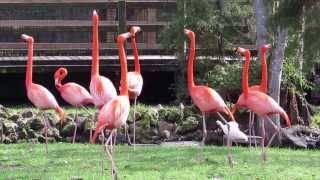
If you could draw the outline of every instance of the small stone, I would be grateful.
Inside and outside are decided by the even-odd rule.
[[[7,119],[14,122],[18,122],[16,121],[21,117],[17,114],[14,114],[12,115]]]
[[[25,110],[21,112],[22,119],[23,118],[32,118],[34,115],[33,111],[30,109],[25,109]]]

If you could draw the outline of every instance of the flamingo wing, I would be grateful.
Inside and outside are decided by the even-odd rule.
[[[53,108],[54,109],[58,107],[60,107],[59,106],[55,98],[49,90],[42,86],[37,84],[33,84],[27,88],[27,95],[30,101],[37,107],[43,109],[49,109]]]
[[[88,104],[92,102],[92,98],[89,92],[83,87],[76,83],[71,82],[63,85],[63,86],[61,89],[61,95],[64,100],[70,104],[74,106],[76,106]]]
[[[117,96],[117,93],[115,88],[113,84],[108,78],[101,76],[97,76],[92,79],[90,85],[90,92],[93,98],[94,103],[97,107],[101,107],[109,101]]]
[[[134,98],[140,95],[142,90],[143,84],[143,79],[140,73],[134,72],[129,72],[127,75],[128,81],[129,95]]]

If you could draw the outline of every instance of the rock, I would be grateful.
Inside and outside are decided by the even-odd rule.
[[[18,125],[16,123],[6,120],[4,122],[3,120],[4,134],[16,133],[17,129],[18,129]]]
[[[33,109],[26,109],[22,111],[21,114],[22,118],[32,118],[34,115],[33,111],[31,110]]]
[[[186,118],[187,119],[183,121],[182,124],[177,127],[177,134],[181,134],[182,135],[195,130],[198,128],[199,124],[199,122],[196,117],[190,116]]]
[[[160,121],[159,124],[159,132],[160,136],[166,139],[169,139],[172,135],[176,134],[174,133],[176,129],[176,124],[165,122],[167,121]]]
[[[319,142],[320,140],[320,129],[307,127],[308,126],[297,125],[295,126],[290,127],[292,128],[283,128],[281,129],[282,139],[282,143],[286,146],[294,147],[299,148],[317,148],[317,142]]]
[[[53,137],[57,140],[59,140],[63,137],[61,137],[58,129],[54,128],[49,128],[48,131],[48,137]]]
[[[6,108],[2,105],[0,105],[0,118],[8,119],[8,118],[11,114],[9,110],[9,109]]]
[[[61,135],[64,137],[68,137],[73,136],[75,125],[75,123],[73,122],[68,122],[68,124],[67,124],[62,128]]]
[[[44,128],[44,124],[42,120],[43,119],[41,119],[38,117],[35,117],[28,119],[28,121],[30,129],[32,129],[36,131],[39,131],[43,129]]]
[[[90,131],[90,129],[94,129],[95,127],[94,126],[94,122],[88,118],[84,121],[83,126],[83,132],[85,133],[89,133]]]
[[[37,140],[39,141],[37,142],[44,143],[45,143],[45,136],[44,135],[42,136],[43,135],[39,136]],[[51,137],[47,137],[47,139],[48,143],[52,143],[56,142],[55,138]]]
[[[15,122],[17,122],[17,120],[21,117],[17,114],[14,114],[10,116],[9,115],[8,120]]]
[[[19,129],[29,129],[30,128],[29,124],[30,125],[28,122],[28,119],[23,118],[19,118],[16,122],[19,127]]]
[[[50,125],[55,126],[57,126],[59,124],[60,126],[60,120],[59,120],[57,115],[54,113],[49,112],[45,114],[45,116],[50,124]]]

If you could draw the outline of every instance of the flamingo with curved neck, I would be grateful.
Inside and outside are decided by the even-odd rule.
[[[262,159],[266,161],[266,152],[264,148],[265,131],[264,124],[264,119],[266,119],[270,121],[273,125],[276,130],[276,131],[270,139],[270,141],[272,141],[275,135],[279,130],[279,128],[270,120],[269,116],[273,114],[279,114],[285,121],[288,127],[291,127],[291,123],[289,118],[287,114],[278,104],[274,99],[264,93],[258,91],[250,90],[248,84],[248,77],[250,61],[251,56],[250,55],[250,51],[247,49],[242,48],[238,48],[237,51],[245,56],[245,62],[242,74],[242,88],[243,92],[238,99],[233,109],[234,112],[238,107],[248,108],[262,118],[263,122],[262,123],[262,136],[263,136],[261,145],[262,147]]]
[[[60,68],[55,72],[54,77],[55,81],[55,85],[61,96],[67,103],[75,107],[76,107],[76,112],[74,120],[76,125],[75,124],[73,139],[73,143],[75,143],[75,141],[77,130],[77,120],[78,110],[79,106],[84,108],[84,104],[85,105],[93,103],[93,99],[89,92],[83,87],[82,86],[78,84],[73,82],[69,82],[64,84],[61,83],[64,78],[66,77],[68,73],[67,69],[64,68]]]
[[[113,160],[112,151],[112,136],[116,133],[117,129],[126,123],[129,114],[130,108],[130,104],[128,95],[129,95],[128,91],[127,66],[127,61],[124,46],[126,39],[130,38],[131,34],[129,33],[124,33],[119,35],[117,39],[117,43],[119,51],[120,63],[121,69],[120,92],[119,96],[117,96],[110,101],[101,108],[99,112],[98,119],[95,132],[90,142],[94,143],[97,137],[98,133],[102,131],[105,127],[106,128],[112,131],[111,132],[105,144],[107,146],[106,150],[109,157],[111,161],[112,167],[112,178],[115,179],[117,173],[116,171],[115,164]],[[108,146],[111,146],[110,150],[109,150]]]
[[[23,39],[27,42],[28,46],[28,57],[26,69],[26,74],[25,85],[28,99],[39,109],[42,110],[53,109],[56,111],[60,118],[61,123],[63,123],[64,117],[64,113],[63,109],[59,106],[55,98],[49,90],[42,86],[33,82],[32,73],[33,75],[33,45],[34,41],[33,37],[29,36],[25,34],[22,34],[21,37]],[[48,153],[47,143],[48,123],[44,113],[42,113],[44,117],[45,131],[46,152]]]
[[[99,39],[98,34],[99,18],[97,13],[94,9],[92,18],[93,26],[92,30],[93,30],[92,52],[92,66],[91,73],[90,92],[93,99],[93,101],[96,107],[100,108],[105,104],[117,96],[117,93],[115,88],[112,82],[107,78],[99,74]]]

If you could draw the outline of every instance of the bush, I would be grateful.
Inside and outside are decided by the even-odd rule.
[[[312,124],[313,124],[320,127],[320,112],[318,112],[314,114],[312,118]]]

